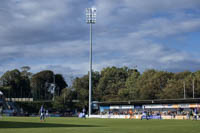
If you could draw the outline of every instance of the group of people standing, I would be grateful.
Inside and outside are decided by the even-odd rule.
[[[39,112],[40,114],[40,120],[41,122],[46,120],[44,119],[48,117],[48,110],[45,110],[44,106],[42,105]]]
[[[79,118],[85,118],[86,120],[86,109],[84,108],[83,107],[82,112],[81,111],[78,115]]]
[[[194,108],[193,111],[188,112],[187,115],[187,119],[191,119],[192,117],[192,120],[198,120],[199,118],[198,113],[199,113],[197,108]]]

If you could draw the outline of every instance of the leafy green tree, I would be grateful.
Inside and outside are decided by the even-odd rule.
[[[84,75],[84,76],[79,78],[79,77],[76,78],[73,83],[73,86],[72,86],[75,90],[76,95],[76,99],[80,102],[75,105],[79,108],[85,108],[83,107],[87,108],[88,107],[88,103],[89,97],[88,98],[89,92],[89,77],[88,75]],[[100,76],[99,72],[92,72],[92,101],[99,101],[101,97],[101,96],[97,89],[97,86],[99,82]]]
[[[126,100],[134,100],[139,98],[139,89],[137,81],[138,83],[138,79],[140,75],[140,74],[135,68],[135,70],[130,73],[132,74],[129,74],[129,76],[126,81],[126,88],[122,89],[119,90],[119,94],[121,98],[121,99]]]
[[[29,77],[23,76],[21,76],[20,89],[21,87],[21,97],[26,98],[31,98],[32,97],[31,90],[30,81]]]
[[[89,90],[88,92],[89,88],[89,80],[88,75],[84,75],[83,77],[79,78],[80,77],[75,78],[74,82],[73,83],[73,87],[75,90],[76,94],[76,98],[80,101],[77,105],[77,107],[81,108],[88,107],[88,100]]]
[[[0,80],[1,80],[2,85],[1,87],[6,97],[12,97],[17,98],[24,97],[28,97],[30,96],[30,92],[29,79],[21,75],[21,72],[17,69],[13,69],[15,70],[8,71],[5,73],[3,75]]]
[[[153,69],[152,69],[145,71],[140,77],[138,81],[138,86],[140,89],[140,99],[159,99],[160,97],[160,95],[167,84],[168,80],[171,79],[173,74],[171,73],[161,71],[157,71]]]
[[[168,83],[164,89],[162,95],[161,93],[161,98],[164,99],[179,99],[184,97],[183,85],[183,81],[181,80],[176,80],[172,79],[168,81]]]
[[[55,100],[53,102],[53,108],[60,111],[64,112],[70,109],[73,109],[75,105],[74,105],[73,101],[75,97],[74,91],[70,88],[64,88],[63,90],[62,88],[61,94],[60,96],[56,96]]]
[[[36,99],[40,99],[45,100],[52,99],[52,94],[51,94],[49,89],[50,85],[55,83],[56,87],[55,91],[55,95],[60,95],[60,93],[62,90],[64,88],[68,86],[63,77],[61,74],[59,74],[53,75],[55,74],[51,71],[49,70],[46,70],[39,72],[33,75],[31,79],[31,85],[33,97]]]
[[[21,67],[21,77],[22,79],[21,86],[25,86],[22,88],[27,88],[23,90],[23,92],[24,96],[22,97],[30,97],[28,98],[32,97],[31,90],[30,81],[32,74],[33,73],[29,72],[31,68],[28,66],[25,66]]]
[[[67,86],[68,88],[68,85],[65,81],[62,75],[60,74],[56,74],[55,76],[56,90],[56,94],[59,95],[61,94],[62,89],[66,88]]]
[[[172,78],[168,81],[166,86],[163,90],[163,91],[160,95],[161,98],[164,99],[175,99],[184,98],[184,86],[185,88],[186,98],[189,97],[187,98],[191,97],[192,90],[191,89],[192,82],[191,75],[192,73],[188,71],[183,71],[185,72],[181,72],[173,74]]]
[[[185,82],[182,84],[185,84],[185,92],[186,98],[192,98],[193,96],[193,80],[195,79],[195,75],[194,74],[190,72],[190,74],[185,76],[185,78],[183,82]]]
[[[200,96],[200,71],[196,71],[192,76],[191,78],[194,80],[194,88],[195,96],[194,94],[195,98],[199,98]]]
[[[99,83],[97,87],[98,93],[99,91],[101,98],[102,96],[101,101],[116,101],[120,100],[119,91],[120,89],[124,89],[125,87],[125,83],[128,76],[128,71],[127,67],[122,68],[110,67],[106,67],[108,68],[104,68],[101,72],[101,77]]]
[[[32,75],[32,74],[33,73],[29,72],[31,68],[28,66],[24,66],[22,67],[21,68],[21,76],[28,77],[30,79]]]
[[[191,75],[192,73],[189,71],[186,71],[182,72],[174,73],[174,75],[173,79],[178,80],[185,80],[186,77]]]
[[[52,96],[49,91],[48,88],[47,83],[53,83],[53,77],[54,79],[53,75],[54,76],[53,72],[49,70],[44,70],[46,71],[42,71],[37,73],[32,76],[31,81],[31,85],[33,97],[35,99],[51,99],[52,97]]]

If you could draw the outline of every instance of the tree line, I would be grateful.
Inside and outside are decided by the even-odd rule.
[[[54,74],[53,71],[50,70],[46,70],[33,74],[29,72],[30,68],[31,67],[25,66],[21,68],[21,70],[16,69],[9,71],[6,72],[1,76],[0,81],[0,89],[4,94],[7,98],[34,98],[34,100],[50,100],[54,97],[53,96],[51,92],[52,86],[54,84],[56,85],[55,90],[55,95],[58,96],[59,96],[63,88],[65,88],[68,86],[63,77],[61,74]]]
[[[102,101],[100,102],[109,101],[122,101],[141,100],[164,99],[171,99],[196,98],[200,98],[200,71],[193,72],[187,71],[174,73],[165,71],[159,71],[154,69],[150,69],[140,73],[137,69],[133,69],[126,67],[119,68],[115,67],[108,67],[99,72],[93,72],[92,81],[92,101]],[[77,99],[78,99],[82,102],[82,106],[88,106],[88,75],[84,75],[83,77],[78,77],[74,80],[73,84],[73,88],[75,88],[76,92]],[[193,94],[194,91],[194,96]]]
[[[122,101],[139,100],[162,99],[170,99],[191,98],[195,97],[196,98],[200,98],[200,71],[193,72],[187,71],[175,73],[164,71],[159,71],[154,69],[150,69],[145,71],[141,73],[136,69],[125,67],[117,68],[119,67],[107,67],[101,70],[100,72],[96,71],[92,71],[92,101]],[[3,91],[6,97],[10,97],[23,98],[25,97],[34,98],[34,100],[52,100],[53,96],[54,100],[52,103],[54,107],[63,110],[67,108],[83,108],[88,106],[88,98],[89,78],[88,74],[84,75],[80,77],[76,77],[73,81],[72,86],[68,86],[68,85],[61,74],[55,74],[50,70],[46,70],[33,74],[29,72],[30,68],[26,66],[21,68],[21,70],[16,69],[14,70],[8,71],[1,76],[0,81],[1,85],[0,90]],[[54,95],[51,92],[51,85],[55,83],[55,91]],[[194,88],[195,95],[193,95],[193,90]]]

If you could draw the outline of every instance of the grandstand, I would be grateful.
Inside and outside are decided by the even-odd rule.
[[[198,110],[199,113],[200,111],[200,98],[196,98],[194,99],[170,99],[150,100],[141,100],[125,101],[105,102],[93,102],[93,105],[97,106],[96,114],[92,116],[94,117],[107,118],[130,118],[129,110],[130,111],[131,109],[134,113],[134,117],[132,118],[136,118],[140,119],[143,111],[147,111],[148,112],[152,115],[161,115],[163,119],[173,119],[171,118],[178,119],[188,119],[189,115],[190,114],[194,114],[194,110]]]
[[[11,101],[6,101],[6,99],[2,92],[0,90],[0,105],[3,109],[3,114],[7,116],[12,116],[21,114],[20,113],[20,109],[17,104]]]

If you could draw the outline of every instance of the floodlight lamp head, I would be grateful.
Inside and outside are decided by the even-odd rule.
[[[96,8],[86,8],[86,22],[89,24],[95,24],[96,22]]]

